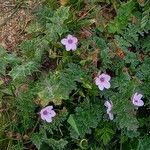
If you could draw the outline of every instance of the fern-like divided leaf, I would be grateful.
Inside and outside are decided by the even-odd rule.
[[[45,135],[44,137],[42,133],[34,133],[31,138],[31,140],[35,145],[38,150],[40,150],[41,147],[44,140],[45,138],[46,140],[46,136]]]
[[[0,59],[1,57],[0,62],[0,69],[1,67],[0,72],[1,74],[5,74],[5,70],[7,65],[10,64],[8,65],[14,66],[22,62],[21,61],[15,54],[8,54],[4,48],[0,46]]]
[[[61,100],[65,100],[69,99],[69,95],[72,91],[77,89],[77,82],[82,82],[82,79],[86,77],[86,75],[82,69],[77,65],[73,64],[69,64],[67,68],[66,68],[62,71],[51,74],[49,76],[42,84],[44,83],[41,90],[38,94],[41,99],[43,99],[44,103],[45,106],[49,101],[53,101],[55,104],[60,103],[61,103]]]
[[[47,38],[51,41],[52,40],[53,40],[57,39],[59,34],[60,37],[62,34],[67,32],[68,30],[67,26],[65,25],[67,24],[64,24],[67,19],[68,19],[69,15],[69,7],[65,7],[61,6],[63,7],[58,8],[54,13],[52,17],[48,18],[49,19],[49,23],[46,24],[47,31],[46,29]]]
[[[83,102],[80,106],[76,108],[75,113],[76,114],[73,114],[69,117],[68,122],[70,125],[70,133],[72,138],[84,137],[86,133],[90,134],[92,128],[96,128],[99,122],[102,118],[102,110],[100,102],[98,100],[95,104],[94,102],[93,104],[86,101],[84,102]]]
[[[20,93],[18,93],[18,96],[16,100],[14,108],[15,106],[19,112],[18,115],[19,120],[22,125],[22,128],[18,128],[22,131],[19,132],[24,132],[22,133],[26,132],[27,129],[32,128],[33,128],[34,124],[35,123],[30,123],[35,121],[31,120],[36,117],[34,113],[36,107],[34,102],[35,98],[35,96],[30,87],[28,90],[27,88],[27,91]]]
[[[108,24],[108,28],[109,32],[113,33],[118,32],[118,33],[123,29],[125,28],[128,23],[128,22],[132,15],[132,13],[135,7],[135,2],[132,0],[130,1],[128,1],[128,2],[121,5],[117,12],[117,14],[116,18],[112,22]]]
[[[102,140],[105,145],[109,143],[115,132],[114,131],[111,126],[110,126],[108,122],[104,122],[106,123],[102,123],[97,129],[96,127],[95,134],[95,139],[100,143]]]
[[[142,43],[143,51],[146,53],[150,52],[150,41],[149,43],[150,39],[150,34],[149,37],[148,35]]]
[[[146,136],[142,139],[139,139],[139,143],[137,149],[138,150],[149,150],[150,148],[150,138]]]
[[[24,64],[15,66],[10,72],[9,74],[13,79],[13,80],[25,78],[27,75],[31,75],[33,72],[38,71],[38,64],[35,63],[35,62],[29,61],[31,62],[28,62]]]
[[[149,78],[150,74],[149,67],[150,69],[150,58],[149,57],[145,57],[143,64],[140,65],[137,70],[136,76],[141,80],[143,80]]]
[[[122,32],[120,36],[118,35],[115,36],[115,38],[120,47],[124,50],[127,50],[127,48],[132,46],[133,45],[138,41],[139,37],[139,33],[142,34],[143,34],[143,32],[138,23],[137,25],[131,24],[129,22],[127,29]]]
[[[31,139],[32,141],[36,146],[38,150],[43,149],[44,149],[44,144],[46,144],[50,147],[48,148],[52,148],[52,150],[61,150],[65,149],[65,148],[68,143],[67,141],[63,139],[57,140],[52,138],[48,138],[45,133],[43,130],[44,134],[40,133],[37,133],[33,134]]]
[[[109,68],[112,62],[111,59],[111,54],[108,46],[105,40],[96,36],[95,36],[93,40],[94,40],[97,46],[100,50],[99,51],[100,55],[100,59],[102,62],[102,66],[104,69]]]
[[[66,146],[68,143],[67,141],[63,139],[57,140],[51,138],[49,139],[48,139],[44,142],[47,143],[51,148],[52,146],[53,150],[63,150]]]
[[[4,48],[2,47],[0,47],[0,58],[1,56],[0,62],[0,66],[1,70],[0,68],[0,73],[4,74],[5,72],[5,68],[7,64],[7,62],[4,58],[6,55],[7,54]]]
[[[20,48],[22,52],[23,56],[23,60],[24,59],[27,61],[36,61],[36,63],[41,61],[41,58],[44,52],[48,47],[48,41],[43,38],[44,39],[38,38],[37,38],[30,40],[26,40],[21,43]]]
[[[116,115],[116,121],[119,125],[121,129],[124,128],[126,128],[128,130],[136,131],[138,127],[139,124],[136,118],[134,107],[131,100],[133,92],[135,88],[135,85],[133,81],[131,80],[130,82],[130,78],[128,74],[123,74],[119,76],[121,77],[116,77],[113,84],[114,86],[118,85],[118,92],[113,94],[112,95],[110,98],[113,102],[113,111]]]
[[[140,46],[138,47],[136,48],[135,44],[136,45],[140,44],[139,43],[139,39],[141,34],[143,36],[145,32],[142,28],[141,28],[139,23],[135,24],[131,24],[129,23],[126,29],[127,30],[125,30],[121,33],[119,34],[121,35],[115,35],[115,40],[120,49],[125,53],[125,62],[126,64],[130,64],[130,67],[135,70],[135,69],[141,62],[140,57],[139,59],[139,54],[131,51],[130,52],[129,47],[131,47],[135,46],[135,48],[135,50],[140,52],[142,48],[143,49],[145,50],[143,51],[148,51],[148,49],[149,45],[147,41],[150,38],[148,37],[144,40],[145,42],[141,44],[142,46],[141,48]],[[140,49],[138,48],[140,47]]]

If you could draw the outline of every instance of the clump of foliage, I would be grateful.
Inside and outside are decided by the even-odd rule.
[[[94,150],[112,150],[116,149],[125,150],[150,150],[150,92],[149,88],[150,84],[150,11],[150,0],[128,0],[124,1],[116,0],[62,0],[58,1],[52,0],[45,0],[37,9],[33,11],[34,18],[26,28],[25,31],[30,38],[25,40],[18,46],[18,50],[11,53],[6,51],[1,45],[0,50],[0,64],[1,68],[0,73],[0,106],[1,110],[0,121],[0,149],[8,149],[15,150],[32,149],[47,150],[51,149],[56,150],[77,150],[81,149]],[[67,51],[60,41],[69,34],[74,35],[78,40],[76,51]],[[111,87],[102,91],[98,87],[95,83],[95,78],[102,73],[108,74],[111,78],[110,83]],[[47,122],[41,119],[40,112],[42,108],[51,105],[56,113],[51,122]],[[132,102],[133,96],[135,92],[141,93],[143,97],[144,106],[140,107],[136,107]],[[109,118],[110,112],[107,112],[104,102],[112,100],[109,107],[113,116],[111,120]]]

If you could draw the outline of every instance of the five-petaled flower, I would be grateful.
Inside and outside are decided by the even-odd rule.
[[[52,116],[53,118],[56,114],[54,110],[53,111],[53,106],[48,106],[44,108],[40,111],[40,115],[43,121],[44,120],[47,122],[52,122]]]
[[[111,77],[108,75],[104,73],[102,73],[102,74],[95,78],[95,82],[99,89],[102,91],[105,89],[103,88],[109,89],[110,87],[110,81]]]
[[[107,111],[106,109],[108,115],[109,115],[110,120],[113,120],[114,116],[112,112],[112,105],[113,107],[112,101],[105,101],[104,105],[107,107]]]
[[[65,45],[66,50],[68,51],[73,50],[74,52],[77,48],[77,45],[78,39],[75,37],[71,35],[68,35],[67,37],[61,40],[61,42],[64,46]]]
[[[134,105],[139,107],[144,105],[144,102],[140,99],[144,96],[143,95],[136,92],[132,97],[132,102]]]

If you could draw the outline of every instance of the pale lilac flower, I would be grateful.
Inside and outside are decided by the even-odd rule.
[[[109,89],[110,87],[110,81],[111,77],[108,75],[104,73],[102,73],[102,74],[97,77],[96,76],[95,82],[99,89],[102,91],[105,89],[103,88]]]
[[[108,102],[110,101],[105,101],[104,105],[107,107],[107,111],[106,109],[108,115],[109,115],[110,120],[113,120],[114,116],[112,112],[112,101]]]
[[[42,120],[45,120],[47,122],[52,122],[52,116],[53,118],[56,114],[54,110],[53,111],[53,106],[48,106],[44,108],[40,111],[40,113]]]
[[[64,46],[65,45],[66,50],[68,51],[73,50],[73,51],[77,49],[77,45],[78,39],[75,37],[71,35],[68,35],[67,37],[61,40],[61,42]]]
[[[136,92],[132,97],[132,102],[134,105],[139,107],[144,105],[144,102],[140,99],[144,96],[143,95]]]

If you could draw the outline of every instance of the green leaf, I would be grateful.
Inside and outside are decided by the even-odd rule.
[[[98,124],[101,119],[102,115],[102,110],[101,106],[102,106],[99,101],[97,98],[97,102],[93,103],[93,104],[89,102],[86,100],[77,107],[74,114],[72,114],[72,117],[75,122],[76,127],[77,125],[77,130],[73,124],[72,126],[73,122],[70,127],[70,131],[71,137],[76,138],[78,138],[80,136],[82,138],[84,137],[86,133],[90,134],[92,128],[96,128]],[[80,135],[78,133],[79,131]]]
[[[29,34],[33,33],[40,32],[42,29],[41,25],[37,22],[33,22],[25,29]]]
[[[35,96],[33,92],[34,83],[33,85],[28,85],[28,86],[23,92],[18,90],[21,90],[19,89],[18,89],[17,97],[15,102],[14,103],[14,107],[17,108],[18,112],[19,112],[18,114],[19,122],[22,126],[18,129],[19,131],[24,133],[27,130],[34,127],[35,119],[34,121],[35,115],[35,113],[34,112],[36,107],[34,102],[35,98]],[[23,84],[22,86],[24,86]],[[26,84],[25,86],[27,86]]]
[[[132,52],[128,52],[126,55],[125,63],[126,61],[126,63],[130,63],[130,67],[131,67],[135,68],[139,63],[138,57],[137,54],[136,54]]]
[[[67,32],[68,30],[67,26],[60,24],[47,23],[46,25],[47,31],[47,36],[49,40],[53,40],[56,39],[57,41],[58,35],[61,36],[62,34]]]
[[[82,68],[81,70],[81,67],[75,64],[70,63],[66,68],[65,67],[63,71],[57,71],[52,73],[54,74],[49,74],[49,76],[43,81],[42,79],[42,85],[41,90],[38,94],[40,98],[44,100],[44,105],[48,104],[49,101],[53,101],[56,105],[59,101],[59,105],[62,100],[66,100],[69,99],[69,95],[72,91],[77,89],[77,82],[82,82],[82,79],[87,77],[86,74]]]
[[[0,56],[4,56],[6,53],[5,49],[0,45]]]
[[[150,39],[150,35],[148,36],[143,40],[145,41],[142,41],[142,46],[143,50],[145,53],[150,52],[150,41],[149,43]]]
[[[62,34],[67,32],[68,31],[67,24],[65,24],[65,22],[69,17],[69,7],[65,7],[61,6],[63,7],[59,7],[54,13],[53,17],[50,17],[49,20],[51,21],[46,24],[46,28],[47,30],[45,32],[47,36],[47,39],[51,41],[56,41],[58,39],[58,35],[61,36]]]
[[[10,54],[7,54],[5,58],[5,59],[7,62],[8,63],[12,66],[15,66],[21,63],[22,62],[21,58],[17,57],[16,54],[12,54],[14,53]]]
[[[37,149],[40,150],[43,140],[43,135],[42,135],[38,133],[34,133],[31,138],[32,142],[36,145]]]
[[[144,28],[148,22],[150,18],[150,8],[149,8],[142,13],[141,27],[142,28]]]
[[[136,76],[141,80],[148,78],[150,75],[150,70],[149,72],[150,64],[150,58],[149,57],[145,57],[144,62],[138,67],[137,71]]]
[[[71,8],[68,7],[64,7],[62,6],[58,8],[54,14],[52,18],[49,19],[54,23],[59,24],[63,24],[65,20],[67,20],[69,16],[69,9]]]
[[[78,131],[77,125],[75,121],[75,120],[72,115],[70,115],[67,121],[77,133],[79,137],[80,136],[79,129]]]
[[[68,143],[69,142],[63,139],[57,140],[50,138],[51,139],[46,139],[45,142],[46,143],[51,147],[54,149],[52,150],[63,150],[66,146]]]
[[[30,61],[32,62],[28,62],[24,64],[15,66],[9,73],[9,74],[13,79],[14,80],[26,77],[27,75],[31,75],[33,72],[38,71],[38,65],[34,62]]]
[[[127,84],[126,88],[122,89],[120,92],[116,93],[115,92],[112,96],[108,97],[112,100],[113,104],[113,113],[117,114],[116,115],[115,120],[116,123],[118,123],[121,129],[125,128],[125,129],[133,131],[137,131],[139,124],[137,119],[135,113],[134,107],[131,100],[132,95],[134,90],[134,86],[132,84],[132,87],[130,82],[125,83]]]
[[[140,139],[139,142],[138,146],[136,150],[149,150],[150,148],[150,138],[146,136],[145,135],[144,139]]]
[[[43,146],[44,143],[50,146],[48,147],[51,148],[54,150],[63,150],[68,143],[67,141],[63,139],[58,140],[52,139],[54,138],[49,138],[46,136],[46,132],[41,130],[40,129],[40,133],[34,133],[31,138],[32,142],[35,144],[37,149],[39,150],[42,149],[40,150],[44,149]]]
[[[0,47],[0,59],[1,57],[0,62],[0,66],[1,70],[0,68],[0,73],[5,74],[5,68],[8,62],[5,60],[5,58],[7,54],[5,50],[1,45]]]
[[[24,148],[23,143],[24,142],[17,141],[17,143],[16,144],[11,146],[11,150],[22,150]]]
[[[113,33],[118,32],[118,33],[123,29],[125,28],[128,23],[128,22],[132,15],[132,13],[135,7],[135,2],[132,0],[128,1],[128,2],[121,5],[117,12],[117,15],[113,21],[108,24],[108,28],[109,32]]]
[[[102,67],[106,69],[107,67],[108,69],[111,63],[112,63],[111,58],[110,51],[108,46],[105,40],[101,38],[95,36],[94,38],[94,42],[95,41],[97,46],[100,50],[99,49],[100,57],[100,58],[102,62]]]
[[[20,63],[21,63],[21,59],[17,57],[14,53],[8,54],[6,50],[1,46],[0,47],[0,59],[1,57],[0,62],[0,66],[1,70],[0,68],[0,73],[5,74],[5,70],[7,65],[9,64],[10,66],[14,66]]]
[[[96,136],[95,134],[97,141],[101,142],[101,139],[103,141],[104,145],[108,144],[110,141],[112,137],[115,132],[107,125],[103,124],[106,125],[102,128],[100,128],[96,129]]]
[[[31,40],[27,40],[23,41],[20,45],[20,48],[22,52],[23,56],[23,60],[24,59],[27,61],[36,61],[36,63],[39,62],[41,62],[42,54],[43,56],[44,51],[46,51],[48,47],[48,41],[44,39],[46,38],[40,39],[42,38],[35,38]]]

